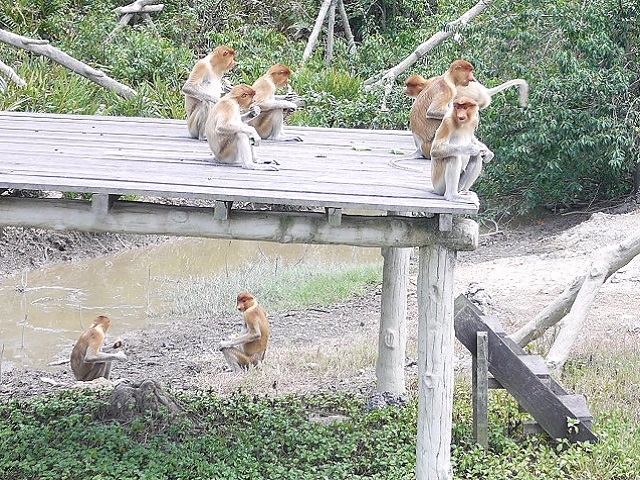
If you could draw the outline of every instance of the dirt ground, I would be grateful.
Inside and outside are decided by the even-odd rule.
[[[238,389],[260,393],[279,393],[347,389],[369,395],[375,390],[375,370],[373,366],[376,350],[380,309],[380,291],[371,291],[362,297],[330,308],[299,311],[271,312],[272,336],[266,362],[261,370],[237,375],[228,372],[216,347],[219,340],[239,329],[240,315],[209,319],[178,318],[166,328],[127,332],[122,338],[129,361],[115,364],[112,374],[113,381],[155,379],[173,389],[190,391],[201,390],[223,394]],[[575,214],[552,216],[527,225],[505,227],[481,234],[480,247],[475,252],[460,252],[456,269],[455,295],[472,291],[488,313],[495,313],[509,333],[529,320],[560,293],[574,277],[584,272],[600,248],[617,243],[640,229],[640,210],[636,208],[621,214]],[[71,259],[101,255],[166,240],[162,238],[52,232],[6,227],[0,232],[0,275]],[[598,295],[572,355],[578,356],[597,348],[640,348],[640,258],[636,258],[610,278]],[[77,386],[66,362],[41,370],[26,370],[6,363],[0,366],[0,398],[26,397]],[[414,287],[409,293],[407,372],[409,381],[415,377],[416,309]],[[468,356],[459,345],[458,368],[464,366]],[[410,282],[415,287],[415,267]],[[102,386],[110,382],[90,382]],[[62,359],[70,352],[61,352]]]

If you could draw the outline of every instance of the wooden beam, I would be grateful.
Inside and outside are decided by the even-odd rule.
[[[476,355],[472,357],[472,373],[473,435],[476,442],[484,448],[488,448],[488,392],[489,388],[488,369],[488,337],[487,332],[477,332],[476,337],[476,342],[477,346]]]
[[[118,195],[114,195],[102,194],[94,193],[91,198],[91,206],[94,213],[98,217],[103,218],[107,216],[110,210],[115,203],[115,202],[119,197]]]
[[[214,220],[227,220],[231,211],[232,206],[233,202],[225,201],[216,201],[214,209]]]
[[[377,381],[376,388],[378,392],[390,392],[401,395],[406,393],[404,369],[406,353],[407,291],[411,248],[396,248],[382,247],[382,254],[384,259],[381,304],[381,315],[379,332],[378,357],[376,364],[376,375]]]
[[[456,252],[440,245],[420,247],[417,293],[418,299],[418,419],[416,455],[417,459],[416,480],[451,480],[453,476],[451,460],[451,448],[454,372],[454,312],[453,289]]]
[[[456,218],[451,232],[439,232],[436,220],[420,217],[398,217],[343,215],[341,227],[332,227],[326,220],[324,213],[314,212],[233,211],[228,220],[218,221],[211,214],[211,208],[164,205],[142,202],[116,201],[105,218],[96,218],[90,202],[80,200],[60,199],[0,197],[0,225],[10,225],[45,229],[185,236],[313,244],[339,244],[370,247],[407,247],[439,244],[453,250],[474,250],[478,245],[478,224],[472,220]]]
[[[341,223],[343,211],[342,208],[326,207],[325,212],[327,216],[327,219],[330,225],[335,227],[339,227]]]

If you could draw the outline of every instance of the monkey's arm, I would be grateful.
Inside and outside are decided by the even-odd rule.
[[[488,163],[494,158],[494,154],[484,143],[480,141],[474,136],[472,143],[476,145],[480,150],[479,155],[482,159],[483,163]]]
[[[127,359],[126,355],[122,352],[111,353],[97,352],[90,352],[88,349],[83,359],[83,363],[95,363],[114,360],[122,361],[126,361]]]
[[[221,340],[219,349],[234,347],[257,340],[261,338],[262,334],[258,326],[253,328],[249,328],[247,332],[233,339],[222,341]]]
[[[291,101],[285,100],[271,99],[273,100],[266,100],[258,103],[258,105],[262,111],[268,111],[278,109],[286,109],[293,110],[297,109],[297,104]]]
[[[247,122],[256,117],[260,114],[261,110],[259,106],[254,104],[249,109],[249,110],[244,113],[241,114],[241,119],[243,122]]]
[[[282,95],[275,95],[275,99],[278,100],[283,100],[292,102],[296,104],[297,108],[302,108],[306,106],[306,102],[304,99],[294,92],[292,92]]]
[[[433,119],[442,120],[447,112],[453,107],[451,103],[444,105],[437,105],[433,102],[429,107],[426,112],[426,117]]]
[[[234,123],[230,123],[226,124],[218,125],[215,130],[217,134],[224,135],[234,135],[242,133],[246,135],[249,139],[253,146],[257,146],[261,143],[261,138],[255,128],[251,126],[242,123],[238,124]]]

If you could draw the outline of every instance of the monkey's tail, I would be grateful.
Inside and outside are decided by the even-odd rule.
[[[389,165],[393,167],[398,169],[415,173],[424,173],[424,168],[419,168],[407,165],[402,165],[401,162],[406,161],[412,160],[414,161],[419,159],[412,157],[403,157],[399,158],[396,158],[389,161]]]

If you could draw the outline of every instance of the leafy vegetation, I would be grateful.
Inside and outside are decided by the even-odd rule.
[[[221,398],[204,393],[176,395],[185,408],[185,414],[177,418],[165,413],[140,417],[129,423],[105,419],[100,412],[106,400],[104,392],[68,391],[61,394],[0,404],[0,477],[13,480],[79,478],[106,479],[190,479],[213,478],[238,479],[320,479],[324,478],[373,479],[414,479],[417,402],[413,399],[404,408],[388,408],[366,412],[362,397],[346,393],[324,393],[306,396],[260,397],[240,392]],[[457,479],[495,480],[563,479],[634,480],[640,467],[639,407],[628,405],[610,381],[608,360],[604,356],[595,358],[590,371],[600,371],[586,381],[579,369],[569,373],[568,381],[577,381],[589,396],[608,391],[611,397],[606,403],[596,403],[596,430],[603,441],[595,445],[554,444],[543,437],[524,437],[519,433],[524,414],[519,413],[516,402],[504,392],[493,391],[490,405],[490,446],[486,451],[473,443],[471,433],[471,400],[469,383],[463,379],[456,385],[452,455]],[[311,416],[340,415],[341,420],[328,424],[309,421]],[[640,375],[635,368],[626,379],[629,385],[637,385]],[[637,353],[626,352],[628,365],[639,360]]]
[[[165,9],[154,17],[155,28],[145,23],[117,30],[113,8],[127,2],[111,0],[85,1],[79,0],[20,0],[0,4],[0,27],[19,34],[48,39],[59,48],[138,90],[139,96],[128,101],[39,57],[1,45],[0,56],[30,83],[25,89],[10,85],[0,99],[1,109],[84,114],[152,116],[182,118],[185,112],[180,88],[195,60],[220,43],[230,44],[239,51],[239,65],[231,76],[234,82],[251,82],[277,60],[295,67],[293,87],[305,97],[309,106],[294,114],[289,122],[313,126],[406,129],[411,100],[402,94],[401,77],[387,100],[388,110],[381,110],[383,89],[362,89],[362,81],[401,61],[421,43],[476,3],[465,0],[417,3],[406,0],[348,0],[345,5],[359,46],[356,55],[347,55],[345,42],[338,38],[332,68],[326,68],[322,42],[305,66],[299,63],[317,12],[317,2],[298,0],[294,2],[221,2],[210,0],[195,2],[164,1]],[[491,107],[483,113],[479,135],[497,154],[477,186],[486,207],[508,214],[527,213],[539,207],[558,209],[618,198],[636,192],[640,116],[638,112],[640,5],[632,0],[543,1],[531,3],[497,0],[481,15],[460,30],[458,40],[450,39],[432,51],[406,74],[440,75],[454,58],[464,57],[476,65],[478,78],[490,87],[515,76],[527,79],[531,85],[530,108],[519,109],[513,90],[497,95]]]

